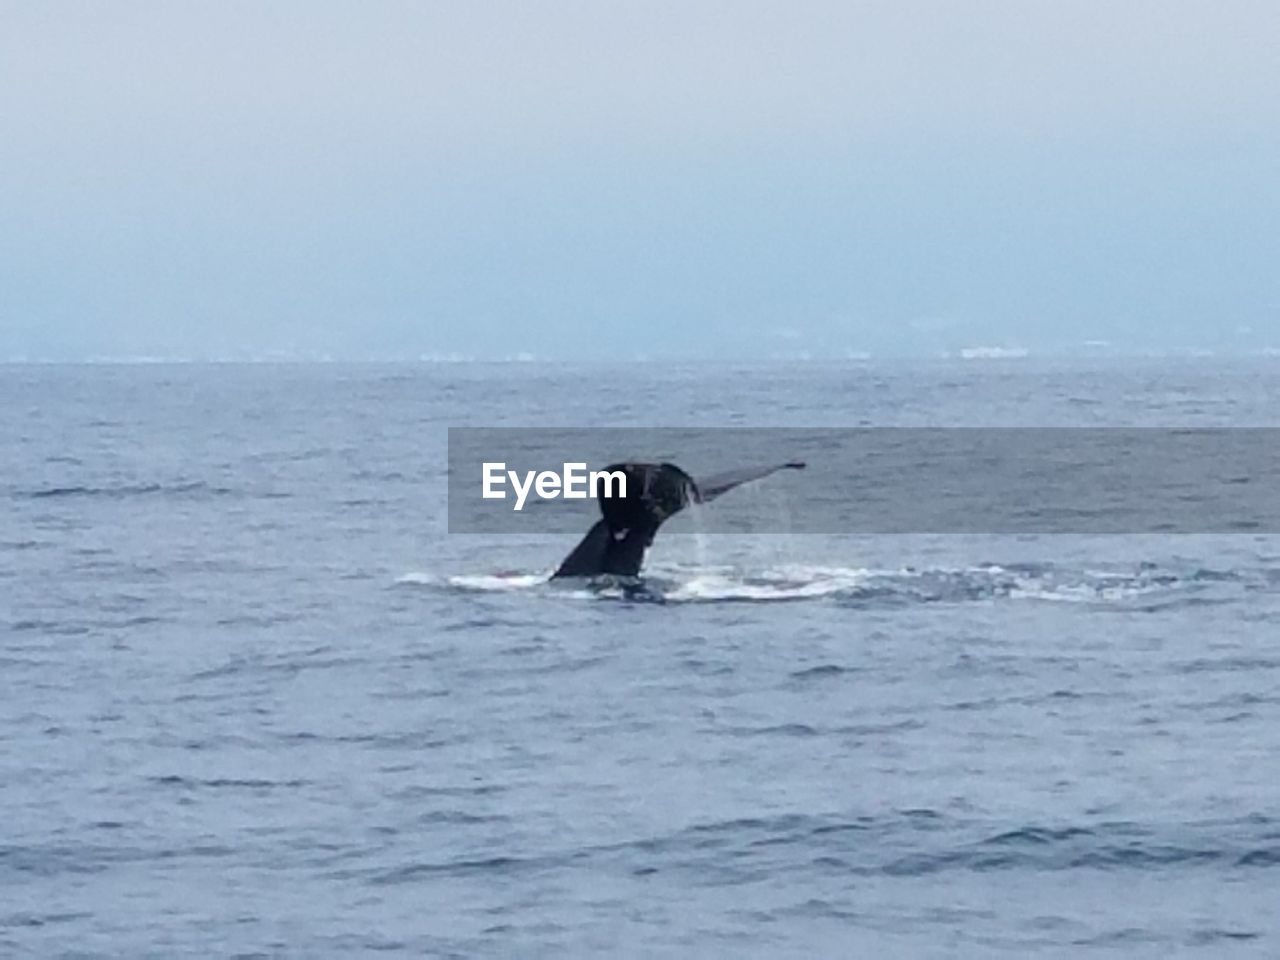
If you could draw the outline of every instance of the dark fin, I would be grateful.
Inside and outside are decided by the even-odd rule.
[[[785,463],[762,467],[743,468],[714,475],[697,482],[697,487],[703,502],[708,502],[740,485],[763,478],[784,469],[804,469],[806,465],[803,461],[790,461]]]

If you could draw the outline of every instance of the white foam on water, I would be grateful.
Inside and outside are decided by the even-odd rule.
[[[1155,594],[1169,595],[1181,591],[1185,592],[1191,585],[1179,579],[1151,579],[1146,577],[1120,574],[1110,571],[1087,570],[1073,575],[1068,572],[1016,577],[1008,595],[1012,599],[1025,599],[1052,602],[1079,603],[1118,603]]]
[[[462,589],[483,592],[528,590],[546,583],[550,576],[544,572],[527,574],[511,573],[485,575],[464,575],[452,576],[448,578],[449,585]]]
[[[409,572],[396,578],[395,583],[399,585],[435,585],[441,583],[442,579],[431,574],[422,572]]]
[[[646,597],[672,603],[747,601],[788,601],[861,594],[870,589],[874,597],[898,597],[901,601],[946,602],[999,599],[1057,603],[1120,603],[1150,595],[1183,595],[1191,585],[1175,577],[1150,577],[1109,572],[1049,569],[1026,573],[992,564],[968,567],[875,569],[852,566],[781,563],[755,570],[732,565],[710,565],[699,558],[693,562],[654,563],[640,581]],[[590,600],[638,599],[634,584],[610,579],[551,581],[550,571],[446,575],[412,572],[399,577],[396,582],[470,592],[511,593],[534,591],[563,598]]]
[[[701,569],[690,572],[677,569],[668,571],[665,577],[675,584],[664,591],[664,598],[669,602],[748,600],[790,600],[818,598],[835,594],[855,586],[864,581],[868,574],[865,569],[846,567],[821,567],[787,564],[752,573],[726,567]]]
[[[410,572],[396,579],[396,583],[429,586],[442,586],[476,592],[507,592],[531,589],[547,582],[550,576],[547,572],[525,573],[470,574],[445,576],[417,572]]]

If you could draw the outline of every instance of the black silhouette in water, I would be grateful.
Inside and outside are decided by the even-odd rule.
[[[604,574],[628,577],[638,576],[646,552],[664,521],[690,504],[709,502],[738,486],[784,469],[803,469],[804,462],[794,461],[765,467],[750,468],[717,474],[697,482],[675,464],[627,462],[606,467],[607,472],[621,471],[626,477],[625,496],[598,496],[603,516],[589,531],[553,574],[553,578],[594,576]]]

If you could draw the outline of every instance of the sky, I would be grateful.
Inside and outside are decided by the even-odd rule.
[[[1280,7],[1274,0],[1017,0],[794,0],[346,2],[83,2],[0,0],[0,359],[496,358],[613,359],[905,356],[994,352],[1259,352],[1280,350]]]

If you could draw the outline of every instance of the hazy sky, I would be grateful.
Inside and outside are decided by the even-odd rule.
[[[558,2],[84,2],[0,0],[0,357],[332,355],[338,357],[445,355],[578,357],[923,354],[984,344],[1056,351],[1099,340],[1124,350],[1205,348],[1238,352],[1280,347],[1280,3],[1193,0],[848,2]]]

